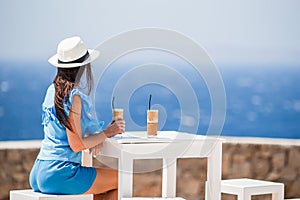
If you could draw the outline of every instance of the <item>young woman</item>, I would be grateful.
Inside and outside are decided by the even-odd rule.
[[[43,193],[60,194],[94,194],[95,199],[117,200],[118,175],[115,170],[107,168],[81,167],[81,150],[89,149],[91,154],[96,155],[101,151],[103,142],[108,138],[125,131],[125,123],[122,119],[108,125],[106,130],[102,130],[103,122],[98,122],[92,115],[92,105],[90,97],[87,95],[91,92],[93,85],[90,62],[98,56],[99,52],[87,49],[79,37],[71,37],[60,42],[57,49],[57,54],[50,58],[48,62],[57,67],[57,74],[53,82],[48,89],[42,107],[42,124],[44,128],[44,137],[39,155],[38,155],[30,174],[30,184],[34,191],[38,191]],[[82,84],[82,79],[86,82],[82,85],[87,85],[86,93],[79,89]]]

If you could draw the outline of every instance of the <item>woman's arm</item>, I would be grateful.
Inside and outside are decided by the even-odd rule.
[[[103,131],[100,133],[93,134],[86,137],[82,138],[81,119],[81,111],[82,113],[81,104],[81,99],[79,95],[74,95],[73,97],[71,109],[70,110],[69,119],[72,129],[72,130],[67,129],[67,133],[68,139],[71,149],[75,152],[77,152],[94,147],[99,144],[104,142],[107,137],[111,137],[119,133],[120,132],[124,132],[125,125],[124,121],[118,121],[115,123],[108,125],[107,129]]]

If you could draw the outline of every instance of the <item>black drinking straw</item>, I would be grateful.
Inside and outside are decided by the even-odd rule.
[[[112,102],[112,108],[115,109],[114,102],[115,101],[115,97],[113,97]]]
[[[112,105],[112,109],[114,110],[115,106],[114,105],[115,97],[113,97],[111,105]],[[113,124],[115,121],[114,119],[111,123]]]
[[[150,111],[151,105],[152,95],[150,93],[149,102],[149,104],[148,107]]]

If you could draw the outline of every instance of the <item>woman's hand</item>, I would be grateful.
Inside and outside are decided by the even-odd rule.
[[[106,136],[107,137],[109,138],[115,136],[115,135],[120,133],[124,133],[125,129],[125,121],[123,120],[118,120],[116,121],[115,121],[111,123],[107,126],[106,130],[103,131],[103,132]]]
[[[89,149],[90,154],[93,156],[97,155],[102,151],[103,147],[103,143],[101,143]]]

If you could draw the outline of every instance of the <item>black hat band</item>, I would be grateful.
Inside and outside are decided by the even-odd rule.
[[[65,64],[78,63],[82,63],[89,57],[89,53],[87,50],[86,54],[79,58],[73,61],[65,62],[58,59],[58,63],[61,64]]]

